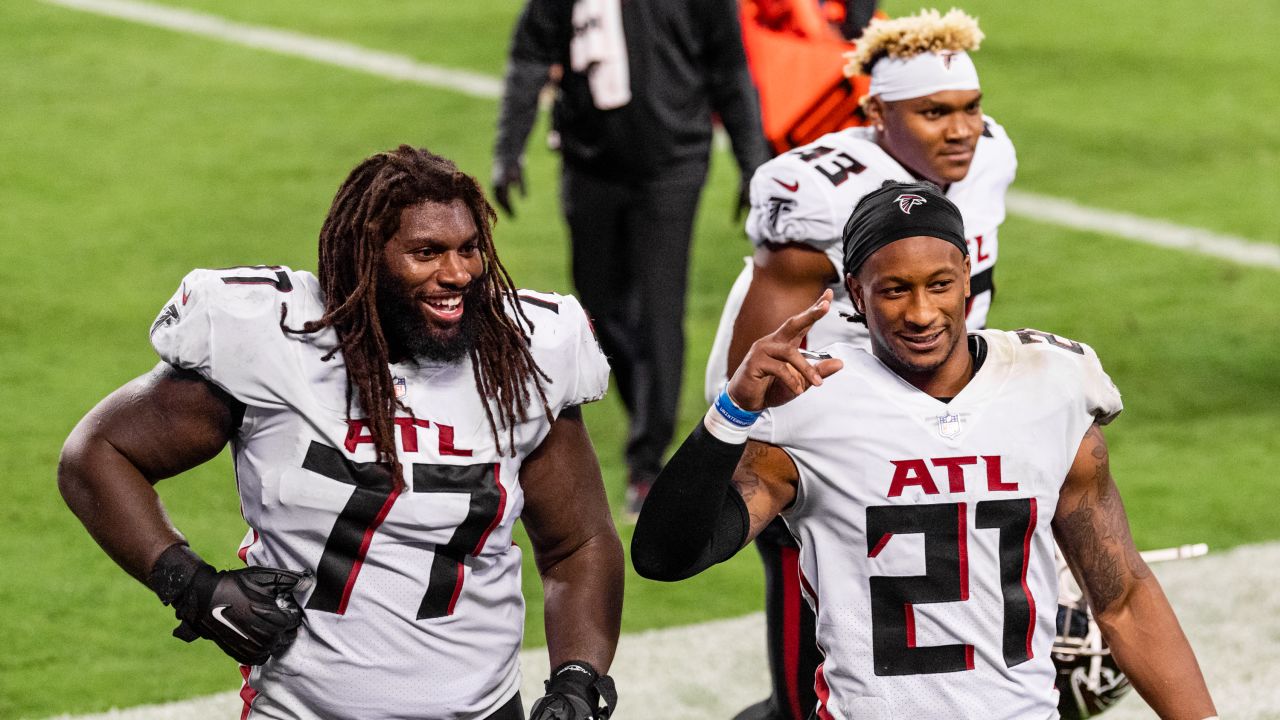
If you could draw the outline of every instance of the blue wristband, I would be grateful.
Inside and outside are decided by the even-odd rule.
[[[729,395],[726,387],[722,388],[713,405],[714,410],[724,419],[736,427],[747,428],[754,424],[761,415],[763,411],[750,411],[743,409],[736,404]]]

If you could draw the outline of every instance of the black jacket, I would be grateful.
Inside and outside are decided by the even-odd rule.
[[[559,134],[564,161],[599,176],[646,178],[687,163],[706,163],[711,143],[713,111],[718,113],[731,139],[738,165],[746,179],[769,155],[761,127],[758,100],[746,63],[735,0],[620,0],[630,68],[632,101],[619,109],[603,111],[594,107],[586,75],[572,71],[568,62],[573,0],[528,0],[513,34],[496,147],[498,157],[510,162],[520,158],[536,113],[537,94],[552,63],[565,68],[553,111],[553,125]]]

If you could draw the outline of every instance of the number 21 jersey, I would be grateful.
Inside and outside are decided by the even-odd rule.
[[[964,389],[947,404],[920,392],[863,349],[845,343],[826,348],[845,363],[843,369],[787,405],[768,411],[751,431],[753,439],[782,446],[794,461],[800,476],[797,500],[783,515],[800,544],[801,583],[817,616],[816,635],[825,658],[816,678],[821,718],[839,720],[1057,718],[1052,647],[1058,590],[1051,523],[1062,483],[1090,424],[1109,422],[1122,408],[1119,396],[1090,347],[1034,330],[1011,332],[982,330],[970,339],[986,349],[986,360]]]
[[[246,563],[315,573],[315,586],[298,598],[306,613],[295,643],[262,666],[250,669],[243,692],[250,718],[486,718],[519,689],[518,657],[524,622],[520,550],[512,542],[512,528],[523,507],[520,464],[545,438],[551,426],[534,392],[533,407],[516,427],[514,453],[507,446],[506,428],[498,429],[504,447],[496,448],[469,360],[392,364],[396,396],[411,412],[398,411],[394,436],[406,483],[398,488],[385,467],[376,463],[371,433],[355,400],[348,419],[346,375],[341,353],[326,362],[338,339],[330,328],[315,334],[285,333],[280,323],[296,329],[324,314],[323,300],[315,276],[276,266],[192,271],[152,327],[152,343],[165,362],[197,372],[246,406],[232,445],[241,510],[250,530],[239,553]],[[521,291],[521,304],[534,326],[529,349],[550,380],[544,386],[552,413],[603,396],[609,368],[574,298]]]

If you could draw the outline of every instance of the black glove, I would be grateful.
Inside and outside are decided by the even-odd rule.
[[[512,187],[516,188],[522,198],[526,196],[522,167],[520,159],[507,159],[495,157],[492,176],[492,183],[495,202],[508,216],[515,218],[515,213],[511,202],[510,191]]]
[[[212,640],[228,655],[243,665],[260,665],[293,642],[304,613],[291,593],[305,591],[312,581],[309,574],[267,567],[251,567],[229,571],[218,571],[203,561],[186,544],[176,544],[167,549],[156,562],[147,583],[166,605],[172,605],[181,624],[173,631],[174,636],[187,642],[203,637]]]
[[[612,678],[599,675],[590,664],[582,661],[570,661],[556,668],[545,683],[546,694],[535,703],[530,715],[530,720],[606,720],[614,711],[618,699]],[[605,707],[598,708],[600,699],[604,700]]]

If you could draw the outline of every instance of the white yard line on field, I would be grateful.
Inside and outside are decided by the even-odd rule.
[[[1194,647],[1221,716],[1244,720],[1273,720],[1280,717],[1280,687],[1273,676],[1280,665],[1280,614],[1276,608],[1276,588],[1280,588],[1280,542],[1239,548],[1194,559],[1161,563],[1153,566]],[[621,695],[617,719],[659,718],[666,720],[724,720],[766,694],[768,684],[764,655],[764,623],[761,614],[622,636],[612,671]],[[169,720],[237,718],[242,705],[236,692],[230,692],[181,702],[57,720]],[[549,669],[545,648],[521,653],[524,676],[522,694],[527,710],[541,693],[541,681]],[[1156,717],[1135,694],[1104,715],[1107,720],[1147,720]]]
[[[293,32],[235,22],[214,15],[130,0],[43,0],[51,4],[211,38],[369,73],[377,76],[457,91],[477,98],[497,99],[501,92],[501,79],[475,72],[421,63],[406,56],[372,50],[350,44]],[[1014,191],[1009,193],[1008,206],[1012,213],[1043,222],[1080,230],[1093,231],[1168,248],[1188,250],[1249,265],[1280,269],[1280,246],[1254,242],[1241,238],[1113,211],[1092,208],[1064,200],[1031,193]]]
[[[1069,200],[1020,191],[1009,191],[1006,204],[1010,213],[1036,221],[1123,238],[1156,246],[1190,251],[1243,264],[1280,270],[1280,245],[1267,244],[1201,229],[1114,211],[1084,206]]]
[[[479,73],[421,63],[406,56],[363,48],[349,43],[233,21],[214,15],[131,0],[42,0],[47,3],[225,41],[231,43],[351,69],[386,78],[457,91],[476,98],[497,99],[501,93],[501,79]],[[1244,264],[1280,270],[1280,245],[1261,243],[1238,237],[1109,210],[1093,208],[1066,200],[1025,192],[1011,191],[1008,198],[1009,212],[1040,222],[1105,234],[1161,247],[1184,250]]]
[[[205,13],[129,0],[43,0],[50,4],[215,39],[231,43],[360,71],[381,77],[452,90],[478,98],[495,99],[501,95],[502,80],[485,74],[421,63],[402,55],[377,51],[346,43],[289,31],[241,23]]]

